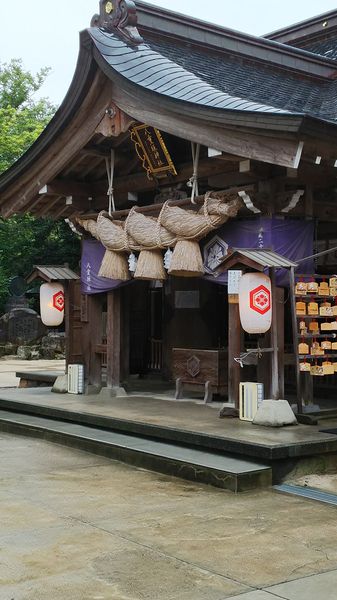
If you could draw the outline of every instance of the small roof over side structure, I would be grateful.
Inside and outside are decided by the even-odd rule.
[[[58,281],[75,280],[79,280],[80,276],[68,267],[66,266],[42,265],[34,265],[34,269],[26,278],[26,282],[29,283],[37,279],[42,279],[47,282]]]
[[[285,268],[298,267],[297,263],[291,261],[285,257],[271,250],[261,249],[260,248],[248,249],[234,248],[232,252],[223,258],[217,269],[219,273],[240,265],[261,271],[265,268]]]

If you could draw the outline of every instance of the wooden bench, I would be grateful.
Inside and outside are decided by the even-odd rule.
[[[60,375],[64,375],[65,373],[61,371],[20,371],[15,373],[16,377],[20,378],[19,388],[44,387],[52,387],[56,379]]]

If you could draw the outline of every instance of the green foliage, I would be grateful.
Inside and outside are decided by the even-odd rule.
[[[40,88],[48,74],[49,68],[41,69],[35,76],[24,70],[22,60],[13,60],[9,63],[0,65],[0,173],[5,170],[23,154],[39,135],[55,112],[55,107],[46,99],[34,100],[34,95]]]
[[[79,254],[79,241],[64,221],[53,221],[49,219],[37,219],[28,214],[14,216],[7,220],[0,220],[0,303],[2,307],[7,298],[9,280],[16,275],[26,276],[33,268],[33,264],[51,264],[60,265],[67,262],[71,268],[78,270]]]
[[[77,237],[63,221],[55,222],[50,219],[38,219],[28,214],[20,214],[5,220],[0,220],[0,310],[3,310],[8,294],[8,285],[11,278],[16,275],[27,275],[33,268],[33,264],[63,264],[67,262],[71,268],[77,268],[79,259],[79,242]],[[48,68],[41,69],[35,76],[24,70],[22,61],[16,59],[7,64],[0,64],[0,173],[6,170],[24,153],[40,134],[55,112],[55,107],[46,99],[34,99],[34,95],[40,88],[49,72]]]

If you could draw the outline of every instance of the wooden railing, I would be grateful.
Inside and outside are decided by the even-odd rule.
[[[158,371],[162,369],[162,354],[163,356],[162,347],[162,340],[157,340],[153,338],[150,338],[150,352],[148,368],[153,371]]]

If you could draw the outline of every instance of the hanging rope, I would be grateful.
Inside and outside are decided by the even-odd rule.
[[[193,173],[187,184],[188,186],[192,188],[191,193],[191,203],[195,204],[195,197],[199,195],[198,184],[198,170],[200,151],[200,145],[193,142],[191,142],[192,157],[193,165]]]
[[[111,216],[113,211],[115,211],[114,192],[113,183],[114,177],[115,155],[115,151],[111,148],[111,152],[110,161],[107,156],[105,159],[107,175],[109,187],[108,188],[107,194],[109,198],[109,209],[108,207],[109,216]]]

